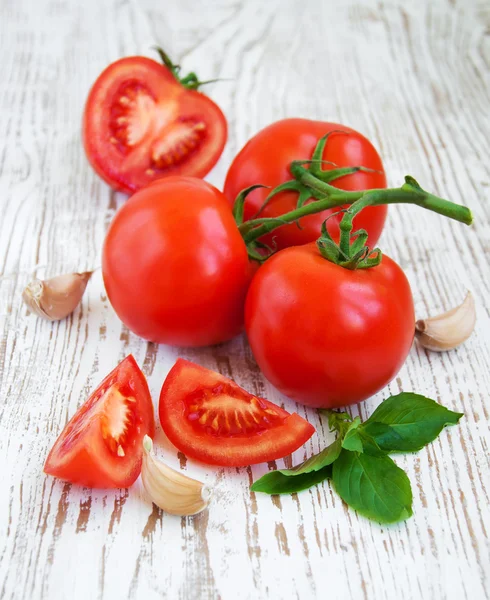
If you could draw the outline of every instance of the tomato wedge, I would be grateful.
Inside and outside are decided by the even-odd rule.
[[[90,487],[103,488],[128,487],[136,480],[141,470],[142,456],[142,440],[145,434],[154,437],[154,419],[152,402],[146,379],[132,355],[129,355],[108,375],[75,414],[59,436],[49,454],[44,467],[46,473],[74,483]]]
[[[227,123],[222,111],[211,99],[195,89],[190,89],[166,66],[146,57],[136,56],[121,59],[108,66],[97,79],[90,92],[85,107],[83,122],[83,142],[88,159],[95,171],[114,189],[131,193],[161,177],[178,174],[199,177],[204,177],[216,163],[222,152],[227,139]]]
[[[160,394],[159,414],[162,427],[169,440],[180,450],[190,457],[206,463],[224,466],[244,466],[274,460],[286,456],[304,444],[314,434],[315,428],[297,414],[291,414],[267,400],[251,395],[231,380],[217,373],[183,359],[178,359],[165,380]]]

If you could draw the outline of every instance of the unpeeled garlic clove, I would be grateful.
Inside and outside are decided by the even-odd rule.
[[[174,515],[183,516],[195,515],[203,510],[208,506],[211,496],[211,490],[202,483],[186,476],[168,466],[154,457],[152,453],[153,443],[149,436],[145,435],[143,442],[143,460],[141,473],[143,485],[152,502],[166,512]]]
[[[75,273],[60,275],[44,281],[36,279],[27,285],[22,294],[22,298],[32,312],[38,316],[51,321],[55,321],[63,319],[72,313],[79,304],[85,291],[88,282],[93,272],[85,272],[83,273]]]
[[[415,334],[418,341],[422,346],[430,350],[439,351],[445,351],[454,349],[469,338],[474,329],[476,321],[476,312],[474,299],[470,291],[466,297],[462,304],[440,315],[422,320],[418,320],[415,325]]]

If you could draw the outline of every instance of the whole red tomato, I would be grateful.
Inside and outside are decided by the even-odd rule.
[[[179,77],[177,67],[162,53],[165,65],[141,56],[123,58],[109,65],[96,80],[88,96],[83,116],[83,141],[88,160],[96,172],[113,188],[131,193],[143,187],[154,180],[171,175],[204,177],[219,159],[227,139],[227,123],[222,111],[211,99],[197,90],[199,83],[196,77]]]
[[[378,266],[364,269],[350,270],[323,259],[315,243],[280,251],[266,262],[255,275],[248,292],[245,311],[246,332],[254,355],[260,368],[273,385],[290,398],[314,407],[333,408],[359,402],[376,393],[393,379],[405,361],[414,337],[414,308],[410,286],[402,270],[395,262],[385,255]]]
[[[214,344],[230,339],[240,332],[243,326],[244,302],[251,275],[246,247],[236,225],[225,196],[210,184],[198,179],[183,177],[170,177],[161,180],[134,194],[116,215],[110,227],[104,244],[102,266],[104,280],[109,299],[119,317],[130,330],[147,340],[180,346],[200,346]]]
[[[345,176],[331,182],[337,188],[352,191],[386,187],[386,180],[381,160],[375,148],[364,136],[350,128],[339,124],[302,119],[285,119],[265,127],[248,142],[235,158],[227,174],[224,190],[229,202],[233,203],[240,191],[254,184],[262,184],[273,188],[293,178],[288,167],[293,160],[310,159],[320,137],[331,132],[322,158],[341,167],[354,166],[364,166],[377,172],[359,172]],[[268,244],[276,243],[278,249],[308,243],[316,240],[320,234],[321,225],[328,216],[339,211],[338,207],[299,219],[301,229],[295,224],[283,226],[261,240]],[[365,228],[369,235],[369,244],[373,247],[381,234],[387,214],[387,206],[368,207],[354,219],[355,229]],[[261,213],[260,217],[277,217],[296,208],[298,192],[285,191],[274,197]],[[257,188],[246,197],[244,220],[250,220],[262,206],[270,190]],[[338,240],[340,213],[327,220],[327,227],[333,238]],[[334,169],[333,165],[323,164],[325,170]]]

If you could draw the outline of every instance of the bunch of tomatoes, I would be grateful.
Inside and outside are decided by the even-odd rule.
[[[94,83],[85,108],[83,134],[85,150],[94,169],[112,188],[132,194],[110,224],[103,250],[103,277],[110,303],[123,323],[137,335],[152,342],[191,347],[223,343],[245,330],[256,361],[267,379],[286,396],[312,407],[333,408],[363,401],[385,386],[402,367],[413,341],[415,316],[410,286],[401,268],[386,255],[376,261],[371,252],[385,226],[387,203],[369,203],[355,215],[355,232],[341,232],[346,211],[360,190],[388,190],[381,160],[373,145],[360,133],[339,124],[295,118],[273,123],[255,135],[233,159],[222,191],[201,179],[216,163],[226,142],[227,121],[217,105],[197,89],[200,83],[194,73],[182,78],[179,69],[162,53],[163,64],[140,56],[122,59],[109,66]],[[301,446],[315,431],[307,421],[245,391],[226,377],[179,359],[163,385],[159,409],[161,423],[169,439],[189,456],[213,464],[246,465],[282,457]],[[104,487],[129,485],[136,479],[141,463],[141,437],[154,434],[153,411],[146,380],[131,356],[111,373],[67,426],[50,453],[45,471],[82,484]],[[314,212],[324,198],[331,198],[335,206]]]

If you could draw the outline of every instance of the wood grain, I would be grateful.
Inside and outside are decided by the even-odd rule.
[[[490,592],[490,472],[489,423],[490,355],[489,266],[490,4],[482,0],[385,1],[301,2],[294,0],[193,2],[189,0],[85,0],[0,0],[0,377],[0,437],[3,484],[0,489],[0,597],[7,599],[221,598],[444,599],[488,599]],[[187,68],[206,78],[233,78],[207,89],[229,118],[230,138],[222,159],[207,179],[221,186],[230,160],[251,135],[270,122],[289,115],[334,120],[361,130],[380,149],[391,184],[399,184],[409,172],[427,189],[470,205],[476,221],[470,229],[412,207],[392,208],[382,247],[403,266],[412,284],[419,317],[455,306],[471,288],[479,307],[476,334],[459,350],[438,356],[414,347],[405,366],[388,388],[354,410],[364,417],[387,395],[403,389],[424,393],[465,414],[465,418],[420,454],[396,458],[413,482],[414,518],[399,526],[379,527],[348,510],[326,484],[290,497],[273,498],[248,492],[250,483],[275,465],[260,465],[245,469],[213,469],[185,460],[158,431],[157,444],[171,465],[215,484],[215,498],[208,513],[182,520],[162,513],[147,502],[139,482],[129,490],[92,491],[55,480],[42,474],[43,460],[65,423],[102,377],[131,351],[147,375],[155,400],[164,377],[179,355],[234,377],[239,384],[309,418],[318,433],[281,468],[321,448],[331,437],[315,413],[280,396],[260,374],[244,338],[208,350],[182,350],[145,343],[122,327],[106,299],[99,270],[92,278],[82,305],[67,321],[51,324],[35,319],[20,302],[21,290],[31,278],[98,267],[105,229],[125,196],[111,192],[88,167],[80,142],[80,119],[88,88],[102,69],[118,57],[138,53],[151,55],[150,47],[158,41]]]

